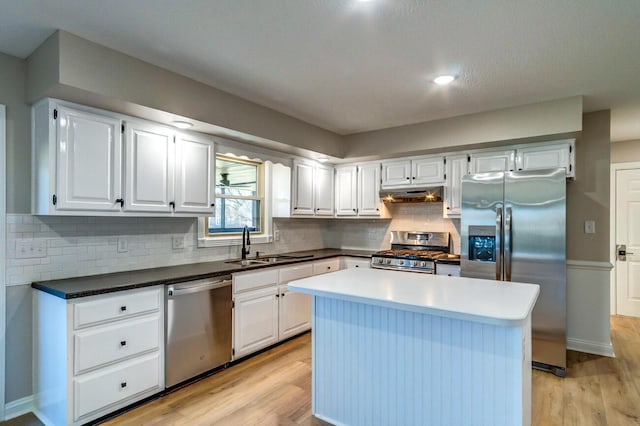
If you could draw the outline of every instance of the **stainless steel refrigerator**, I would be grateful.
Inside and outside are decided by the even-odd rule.
[[[462,182],[461,247],[461,276],[469,277],[540,284],[540,294],[532,314],[532,358],[534,367],[552,372],[560,377],[565,375],[566,361],[566,171],[562,168],[547,170],[483,173],[464,176]]]

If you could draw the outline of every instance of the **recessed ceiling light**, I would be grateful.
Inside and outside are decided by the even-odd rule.
[[[326,162],[330,159],[327,157],[320,157],[316,159],[318,160],[316,161],[322,162]]]
[[[455,77],[450,75],[442,75],[437,77],[432,81],[435,83],[439,85],[446,85],[450,83],[455,80]]]
[[[170,124],[180,129],[187,129],[192,127],[193,125],[192,123],[184,121],[174,120],[176,121],[172,121]]]
[[[372,0],[356,0],[359,2],[369,2]]]

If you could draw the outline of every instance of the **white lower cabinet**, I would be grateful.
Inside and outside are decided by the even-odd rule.
[[[316,262],[307,262],[279,268],[271,268],[250,272],[234,274],[234,342],[233,359],[236,360],[264,348],[311,329],[311,299],[309,295],[288,291],[287,282],[326,272],[328,267],[332,270],[339,269],[340,262],[338,258]]]
[[[164,390],[164,318],[163,285],[147,288],[66,300],[41,291],[34,291],[34,404],[36,414],[47,424],[84,424],[147,397]]]
[[[340,269],[357,268],[370,268],[371,260],[369,259],[344,256],[340,258]]]
[[[234,341],[233,358],[237,359],[278,342],[278,293],[278,286],[274,286],[234,295]]]
[[[436,266],[436,274],[439,275],[454,276],[459,277],[461,274],[461,269],[460,265],[451,264],[447,264],[437,263]]]

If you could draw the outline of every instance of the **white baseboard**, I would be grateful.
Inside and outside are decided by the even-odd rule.
[[[615,355],[612,344],[605,345],[601,343],[571,338],[567,338],[567,349],[582,352],[604,356],[609,357],[615,357]]]
[[[32,395],[25,397],[6,403],[5,408],[5,421],[28,413],[33,411],[34,407],[34,399]]]

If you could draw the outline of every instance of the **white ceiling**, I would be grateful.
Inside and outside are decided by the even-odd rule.
[[[341,134],[347,134],[584,94],[585,111],[612,109],[612,140],[640,139],[640,0],[483,0],[375,0],[365,3],[354,0],[100,0],[0,0],[0,51],[25,58],[56,29],[61,29],[209,84],[255,102]],[[429,80],[440,73],[453,73],[459,78],[449,87],[437,87]]]

